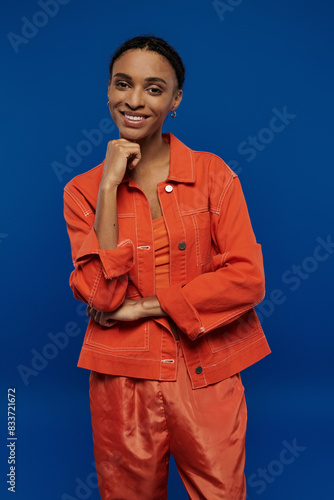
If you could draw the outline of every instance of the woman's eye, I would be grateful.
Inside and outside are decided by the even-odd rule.
[[[160,94],[162,93],[161,89],[154,87],[152,87],[147,90],[151,91],[149,92],[155,94]]]
[[[118,82],[114,85],[117,87],[124,88],[127,86],[127,83],[125,82]]]

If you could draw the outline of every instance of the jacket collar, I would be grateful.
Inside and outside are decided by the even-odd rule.
[[[194,162],[192,152],[193,151],[184,144],[171,133],[167,132],[162,134],[164,140],[170,143],[170,169],[166,181],[174,181],[188,183],[196,182],[195,181]],[[131,179],[126,171],[122,183],[127,182]]]

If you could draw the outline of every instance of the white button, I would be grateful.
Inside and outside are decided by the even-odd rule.
[[[169,193],[173,191],[173,186],[170,185],[166,185],[165,187],[165,191]]]

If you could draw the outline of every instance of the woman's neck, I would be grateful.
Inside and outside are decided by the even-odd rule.
[[[160,130],[159,134],[152,136],[146,137],[141,140],[137,141],[140,146],[141,155],[141,159],[135,169],[138,173],[141,172],[154,170],[159,169],[160,166],[165,166],[170,160],[170,147],[169,143],[164,140]]]

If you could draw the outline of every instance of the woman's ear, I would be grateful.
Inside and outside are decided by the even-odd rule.
[[[178,107],[181,102],[183,96],[183,92],[180,88],[177,92],[176,97]]]
[[[181,102],[183,95],[183,91],[180,89],[178,89],[175,94],[172,108],[169,110],[172,111],[176,109],[177,109]]]

